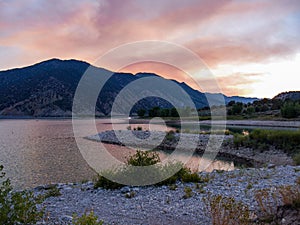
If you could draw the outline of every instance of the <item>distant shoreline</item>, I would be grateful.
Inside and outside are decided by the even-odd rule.
[[[267,120],[214,120],[212,125],[233,126],[231,127],[238,126],[261,127],[268,127],[273,128],[271,127],[276,127],[281,128],[279,127],[286,128],[296,128],[300,129],[300,121],[295,120],[287,121]],[[132,119],[131,122],[132,124],[137,123],[149,123],[150,119]],[[201,125],[210,125],[212,124],[210,120],[199,121],[200,126]],[[178,124],[181,122],[178,120],[174,120],[170,121],[166,121],[166,124]],[[195,121],[184,121],[185,124],[192,123]]]
[[[271,127],[284,128],[291,128],[300,129],[300,121],[298,120],[284,120],[280,121],[276,120],[214,120],[212,125],[217,125],[216,126],[220,125],[224,126],[225,125],[229,127],[247,126],[255,128],[256,127],[268,127],[273,128]],[[0,120],[71,120],[74,118],[72,117],[65,117],[61,116],[53,117],[43,117],[21,116],[0,116]],[[129,120],[131,124],[147,124],[152,119],[146,118],[133,118]],[[180,120],[166,120],[166,124],[168,124],[173,125],[180,124]],[[211,125],[211,121],[209,120],[198,121],[200,125]],[[97,117],[94,119],[107,119],[111,117],[106,116],[108,117],[103,116],[105,117]],[[93,117],[80,117],[82,118],[77,118],[80,119],[93,119]],[[187,124],[189,123],[193,123],[195,121],[185,121],[183,122]],[[120,117],[120,119],[125,119],[124,117]]]

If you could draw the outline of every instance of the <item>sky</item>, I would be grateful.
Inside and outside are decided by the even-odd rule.
[[[112,49],[125,44],[138,41],[151,40],[165,41],[182,46],[196,54],[208,67],[218,82],[221,91],[227,95],[253,96],[262,98],[266,97],[270,98],[283,91],[300,90],[300,0],[294,0],[166,0],[160,1],[138,0],[5,0],[0,0],[0,70],[26,66],[51,58],[70,59],[78,59],[94,64],[99,57]],[[187,74],[176,68],[176,62],[188,63],[182,55],[178,54],[174,56],[175,66],[146,62],[124,67],[122,71],[129,72],[154,72],[166,77],[187,83],[196,88]],[[201,79],[200,83],[205,86],[205,80]]]

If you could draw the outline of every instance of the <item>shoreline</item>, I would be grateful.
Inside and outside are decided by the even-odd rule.
[[[300,129],[300,120],[260,120],[247,119],[243,120],[214,120],[213,125],[240,126],[261,127],[288,128],[293,128]],[[0,120],[58,120],[87,119],[95,119],[88,117],[80,117],[74,118],[71,116],[62,116],[44,117],[22,116],[0,116]],[[151,119],[149,118],[130,118],[130,124],[148,124]],[[180,120],[170,120],[166,119],[166,124],[180,124]],[[211,120],[203,120],[199,121],[199,125],[211,125]],[[96,117],[95,120],[107,119],[111,118],[108,116],[106,117]],[[194,123],[194,121],[190,121],[186,120],[188,121],[184,121],[185,124]],[[118,118],[112,118],[115,119],[122,119],[127,120],[129,118],[122,117]]]
[[[177,182],[175,191],[167,186],[162,186],[158,187],[154,186],[134,187],[127,186],[117,190],[93,189],[93,182],[81,183],[57,184],[52,185],[58,188],[61,196],[47,198],[39,207],[44,207],[48,219],[39,224],[49,224],[51,225],[58,224],[62,225],[71,223],[74,213],[81,215],[85,212],[93,211],[105,224],[145,224],[149,225],[160,224],[173,224],[177,225],[198,224],[210,224],[211,220],[210,215],[204,210],[206,206],[204,200],[208,198],[209,194],[216,195],[220,195],[224,197],[233,197],[237,202],[241,202],[249,207],[253,220],[257,219],[259,215],[259,205],[255,198],[255,193],[260,190],[266,190],[273,191],[280,188],[295,185],[300,176],[300,166],[277,166],[279,167],[257,169],[251,168],[222,172],[214,171],[210,173],[204,172],[199,173],[200,176],[209,178],[205,183],[201,183],[199,187],[194,183],[185,183]],[[43,194],[48,190],[50,186],[40,186],[33,189],[35,194]],[[186,188],[192,189],[192,196],[184,198]],[[280,202],[276,202],[275,199],[269,203],[275,209],[280,206]],[[134,193],[134,196],[130,198],[125,197],[127,193]],[[286,217],[283,219],[291,219]]]
[[[187,149],[189,149],[189,143],[197,143],[197,147],[193,151],[200,155],[207,151],[206,148],[211,135],[203,134],[200,135],[183,133],[179,134],[175,133],[171,140],[167,138],[165,132],[153,131],[150,132],[146,131],[139,131],[123,130],[115,131],[111,130],[109,131],[105,131],[98,134],[86,137],[84,138],[92,141],[96,141],[104,143],[122,146],[127,146],[137,148],[148,148],[162,150],[173,150],[177,148],[177,144],[182,134],[185,141],[178,150],[184,153],[185,149],[184,146],[187,145]],[[245,165],[251,167],[260,167],[271,164],[274,165],[293,165],[293,161],[291,157],[280,151],[275,149],[271,149],[267,151],[261,152],[251,148],[244,148],[235,149],[232,144],[233,136],[231,135],[214,135],[215,140],[222,141],[222,144],[218,150],[218,152],[211,152],[217,157],[228,159],[236,163]],[[134,141],[130,139],[132,134],[136,137]],[[161,143],[158,146],[157,143]]]

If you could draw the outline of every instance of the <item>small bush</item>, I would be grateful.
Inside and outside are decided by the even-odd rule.
[[[5,174],[3,171],[3,167],[4,166],[0,165],[0,207],[1,205],[0,212],[0,218],[1,224],[9,225],[22,224],[35,224],[42,218],[44,213],[43,210],[38,210],[37,205],[42,203],[43,199],[41,196],[34,196],[33,192],[29,191],[13,192],[12,189],[11,184],[9,179],[5,179]]]
[[[127,159],[127,163],[128,165],[137,166],[150,166],[160,162],[160,159],[158,153],[154,152],[150,152],[146,151],[137,150],[137,152],[133,155],[128,158],[130,159]]]
[[[44,198],[54,197],[58,197],[61,196],[60,190],[56,187],[58,186],[54,186],[50,188],[46,193],[45,195],[44,193]]]
[[[194,172],[196,173],[190,173],[192,172],[188,171],[186,172],[183,174],[182,174],[181,178],[182,182],[189,183],[189,182],[193,183],[197,183],[201,181],[201,179],[199,175],[197,174],[199,173]]]
[[[106,176],[109,177],[112,177],[110,176],[111,175],[107,176],[107,174],[115,173],[115,171],[113,172],[109,170],[110,171],[102,171],[102,175],[100,174],[98,174],[96,181],[94,183],[94,189],[101,188],[113,190],[115,189],[119,189],[123,187],[125,185],[109,180],[111,179],[106,178]]]
[[[287,118],[295,118],[299,116],[300,116],[300,105],[299,103],[291,102],[286,102],[281,108],[281,113],[282,117]]]
[[[300,152],[296,154],[293,156],[293,159],[296,165],[300,165]]]
[[[166,140],[171,141],[175,140],[175,133],[172,129],[171,131],[167,132],[165,138]]]
[[[237,148],[243,146],[248,147],[257,148],[262,151],[268,150],[270,146],[274,146],[278,149],[282,149],[285,153],[294,154],[299,152],[298,150],[300,147],[300,131],[277,130],[253,130],[249,135],[245,135],[235,134],[233,141],[235,147]]]
[[[195,187],[195,189],[199,192],[197,193],[204,194],[205,193],[204,186],[199,184],[198,182]]]
[[[249,183],[246,188],[247,189],[249,190],[253,188],[253,184]]]
[[[107,189],[118,189],[124,186],[124,185],[115,182],[108,179],[107,178],[117,181],[122,181],[128,183],[133,186],[138,185],[141,183],[148,183],[148,180],[154,179],[157,180],[161,180],[165,177],[169,177],[168,178],[156,184],[157,186],[174,184],[178,181],[187,182],[206,182],[201,178],[199,177],[197,173],[192,173],[188,168],[184,167],[182,163],[178,162],[171,162],[163,164],[161,162],[158,153],[154,152],[140,151],[138,150],[135,155],[130,156],[127,160],[127,165],[118,169],[115,169],[103,171],[98,176],[96,182],[95,180],[94,188],[98,188],[101,187]],[[144,166],[144,170],[140,170],[139,166]],[[177,172],[174,174],[175,170]],[[146,167],[151,166],[153,167]]]
[[[233,142],[235,147],[237,148],[241,147],[246,146],[246,144],[249,140],[249,138],[250,137],[239,134],[234,134],[234,137]]]
[[[185,187],[184,190],[185,194],[183,196],[184,199],[191,198],[193,195],[194,194],[191,188],[189,187]]]
[[[286,206],[298,209],[300,209],[300,187],[296,185],[294,186],[284,186],[276,188],[276,190],[264,189],[256,191],[255,196],[255,198],[259,206],[260,215],[259,216],[258,221],[263,223],[267,223],[276,222],[276,218],[278,210],[278,208],[283,207],[281,206]]]
[[[203,198],[206,205],[206,211],[211,214],[212,224],[215,225],[225,225],[229,224],[234,225],[248,225],[250,222],[250,211],[247,205],[244,205],[244,204],[240,202],[236,202],[234,198],[230,197],[224,197],[220,195],[214,196],[213,197],[210,193],[207,198]]]
[[[75,214],[73,215],[73,219],[72,223],[75,225],[103,225],[103,221],[99,221],[97,216],[93,214],[95,213],[93,211],[89,213],[90,214],[85,213],[80,217],[79,217]]]
[[[279,194],[280,194],[283,205],[288,205],[293,207],[296,208],[300,209],[300,188],[297,186],[287,186],[283,187],[280,187],[278,190]]]
[[[125,194],[125,198],[131,198],[135,197],[135,192],[133,191],[130,192]]]
[[[255,198],[258,204],[260,212],[260,220],[264,222],[269,222],[273,221],[277,210],[277,207],[279,204],[278,200],[279,202],[278,194],[275,192],[269,189],[260,189],[262,190],[257,190],[255,193]]]
[[[163,173],[168,174],[174,172],[172,171],[177,171],[176,173],[167,179],[157,184],[158,186],[165,185],[169,185],[177,183],[175,182],[177,181],[181,181],[183,182],[184,177],[187,182],[190,182],[189,179],[190,178],[188,174],[191,174],[190,169],[187,168],[182,165],[183,164],[179,162],[175,163],[177,162],[173,163],[166,164],[163,168]]]

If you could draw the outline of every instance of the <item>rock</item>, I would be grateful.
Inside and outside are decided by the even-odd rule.
[[[73,189],[73,188],[69,186],[65,186],[64,188],[63,186],[63,190],[68,191]]]
[[[135,192],[139,192],[140,189],[137,187],[135,187],[131,189]]]
[[[64,215],[61,217],[61,221],[64,222],[72,222],[73,218],[72,216]]]
[[[270,169],[272,169],[276,167],[276,165],[274,164],[268,164],[267,168]]]
[[[131,191],[131,188],[128,186],[124,186],[126,187],[122,187],[120,190],[122,194],[125,194]]]
[[[276,217],[276,221],[279,222],[277,223],[282,222],[282,224],[298,225],[300,220],[300,209],[296,208],[293,207],[289,205],[284,205],[286,206],[282,206],[278,207]]]

